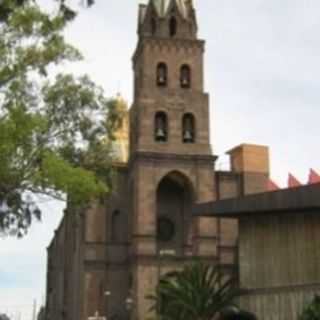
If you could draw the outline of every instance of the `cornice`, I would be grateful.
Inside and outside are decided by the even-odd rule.
[[[191,39],[177,38],[173,40],[172,38],[160,38],[148,37],[146,36],[139,39],[136,49],[132,58],[134,63],[142,50],[147,45],[154,49],[161,50],[164,48],[169,49],[181,50],[182,49],[201,49],[203,52],[205,48],[205,41],[197,39]]]
[[[218,157],[214,155],[191,155],[179,154],[167,153],[145,152],[134,152],[131,156],[129,163],[129,167],[132,167],[136,161],[147,162],[161,162],[165,161],[170,162],[191,163],[189,162],[195,163],[199,163],[214,164]]]

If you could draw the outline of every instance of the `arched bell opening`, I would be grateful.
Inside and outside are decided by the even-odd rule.
[[[191,69],[189,65],[185,64],[181,66],[180,71],[180,84],[181,88],[182,88],[186,89],[191,88]]]
[[[167,86],[168,70],[167,65],[163,62],[159,62],[157,66],[156,79],[157,86],[161,87],[165,87]]]
[[[157,112],[155,116],[154,131],[154,138],[156,142],[167,142],[168,140],[168,120],[167,116],[165,112]]]
[[[184,115],[182,121],[182,139],[183,143],[194,143],[195,141],[196,136],[195,121],[194,115],[190,113],[188,113]]]
[[[192,218],[191,209],[194,199],[193,189],[189,179],[179,172],[172,172],[162,179],[158,186],[157,193],[157,247],[158,251],[167,250],[175,254],[179,255],[183,253],[184,247],[188,245],[189,238],[192,231]]]

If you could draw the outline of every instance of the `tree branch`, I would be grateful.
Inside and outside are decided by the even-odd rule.
[[[66,196],[62,194],[57,191],[51,190],[45,190],[38,188],[33,187],[29,187],[24,191],[28,191],[36,195],[42,195],[47,196],[55,200],[61,201],[65,202],[66,200]]]
[[[2,79],[0,81],[0,88],[4,87],[5,85],[17,77],[17,74],[13,74],[7,77],[8,78]]]

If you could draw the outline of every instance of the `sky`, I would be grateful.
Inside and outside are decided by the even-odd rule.
[[[217,166],[221,170],[227,167],[228,161],[225,152],[242,142],[269,145],[271,155],[271,177],[281,186],[285,188],[288,172],[292,173],[302,182],[306,184],[309,168],[320,170],[319,127],[320,111],[319,105],[320,101],[320,42],[319,38],[320,22],[320,2],[316,0],[195,0],[199,26],[199,37],[206,40],[205,65],[205,86],[211,101],[211,141],[214,153],[220,157]],[[131,59],[136,43],[137,10],[139,2],[146,2],[135,0],[96,0],[96,5],[89,10],[82,10],[75,0],[74,5],[81,10],[78,17],[66,32],[67,39],[82,51],[86,60],[73,66],[66,66],[67,70],[80,74],[87,73],[106,90],[106,96],[113,96],[120,92],[130,105],[132,101],[132,74]],[[46,249],[60,220],[63,204],[49,202],[41,204],[44,212],[43,222],[35,224],[27,237],[22,240],[0,239],[0,311],[22,312],[21,320],[30,320],[33,300],[37,299],[38,306],[43,299],[45,288],[46,260]],[[51,0],[40,0],[43,5],[48,5]]]

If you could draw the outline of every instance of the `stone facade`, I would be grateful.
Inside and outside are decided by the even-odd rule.
[[[148,317],[150,305],[145,296],[153,292],[160,275],[168,270],[177,269],[195,258],[199,258],[214,264],[220,263],[227,271],[234,272],[237,261],[238,221],[208,217],[193,218],[191,209],[195,203],[213,201],[266,190],[269,171],[268,149],[262,146],[242,145],[230,152],[232,170],[227,172],[215,171],[215,162],[217,157],[213,155],[209,138],[209,95],[204,92],[204,64],[203,59],[205,43],[197,38],[197,24],[195,10],[191,1],[165,0],[150,0],[149,5],[141,5],[139,10],[138,43],[133,59],[134,81],[134,101],[130,111],[130,134],[129,161],[115,161],[114,190],[102,203],[92,203],[90,209],[76,213],[69,207],[48,249],[47,299],[46,314],[47,320],[85,320],[96,312],[111,319],[144,319]],[[134,303],[126,309],[126,301],[129,296]]]

